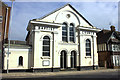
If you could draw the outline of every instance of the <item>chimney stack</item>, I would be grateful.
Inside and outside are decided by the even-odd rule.
[[[111,31],[115,31],[115,26],[112,25],[111,27],[110,25]]]

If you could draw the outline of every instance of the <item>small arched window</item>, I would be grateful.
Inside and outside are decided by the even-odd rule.
[[[89,39],[87,39],[86,42],[86,56],[91,56],[91,43]]]
[[[69,29],[69,38],[70,42],[74,42],[74,26],[71,22]]]
[[[62,30],[62,41],[68,42],[67,41],[67,24],[65,23],[63,23]]]
[[[23,57],[21,55],[19,58],[19,66],[23,66]]]
[[[50,38],[48,36],[44,36],[43,39],[43,56],[50,56]]]

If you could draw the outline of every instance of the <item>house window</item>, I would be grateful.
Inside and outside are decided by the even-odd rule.
[[[113,45],[113,49],[115,52],[115,45]]]
[[[67,24],[65,23],[63,23],[62,30],[62,41],[68,42],[67,41]]]
[[[120,45],[118,45],[118,49],[120,52]]]
[[[23,57],[21,55],[19,58],[19,66],[23,66]]]
[[[89,39],[87,39],[86,42],[86,56],[91,56],[91,43]]]
[[[50,38],[48,36],[44,36],[43,39],[43,56],[50,56]]]
[[[114,56],[114,66],[120,66],[120,60],[119,56]]]
[[[74,42],[74,26],[71,22],[69,29],[69,38],[71,42]]]

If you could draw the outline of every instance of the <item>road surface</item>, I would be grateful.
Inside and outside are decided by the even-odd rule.
[[[83,71],[68,71],[64,72],[66,71],[61,72],[63,71],[59,72],[50,72],[44,73],[46,72],[42,73],[17,73],[18,74],[11,73],[7,75],[8,74],[3,74],[3,79],[1,80],[120,80],[120,75],[119,70],[114,70],[110,69],[112,70],[106,69],[108,70],[99,70]],[[23,74],[23,76],[21,75]]]

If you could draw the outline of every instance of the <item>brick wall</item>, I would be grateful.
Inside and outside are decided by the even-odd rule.
[[[8,39],[8,33],[9,27],[10,13],[10,9],[12,9],[5,4],[0,1],[0,16],[2,16],[2,22],[0,24],[0,35],[1,33],[0,37],[0,70],[1,72],[2,65],[1,64],[3,64],[3,58],[2,60],[3,56],[2,58],[3,52],[3,47],[4,41]],[[5,15],[7,15],[7,11],[8,12],[8,16]],[[8,7],[8,10],[7,9]],[[6,35],[5,36],[5,34],[6,34]]]
[[[2,70],[2,64],[1,66],[2,62],[2,23],[0,23],[0,74]],[[0,1],[0,16],[2,16],[2,3]]]
[[[111,68],[112,66],[111,60],[111,56],[112,54],[111,53],[113,52],[103,51],[99,51],[98,54],[98,59],[99,67]]]

